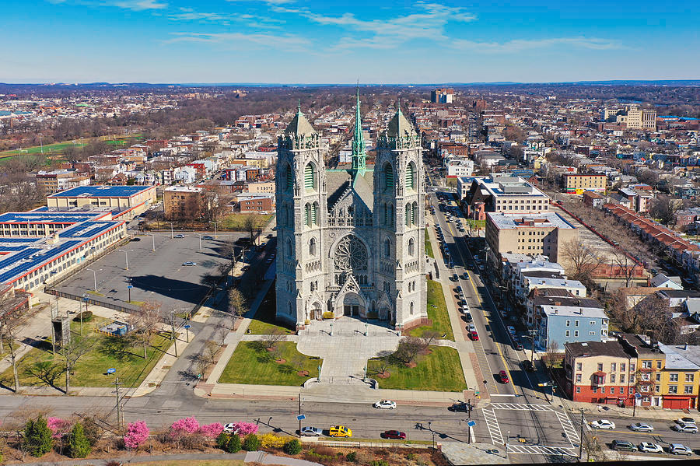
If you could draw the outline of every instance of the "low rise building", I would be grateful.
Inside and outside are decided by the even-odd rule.
[[[535,310],[535,327],[536,331],[535,346],[541,351],[549,350],[563,352],[567,343],[578,342],[603,341],[608,338],[608,324],[609,320],[602,307],[597,301],[593,304],[587,303],[596,300],[588,300],[572,306],[541,304]]]
[[[526,180],[517,176],[504,176],[492,175],[485,178],[474,178],[472,184],[464,198],[468,208],[467,214],[473,218],[473,213],[477,210],[479,205],[483,204],[485,212],[519,213],[524,214],[549,212],[549,197]]]
[[[605,193],[607,188],[607,176],[604,174],[590,174],[569,173],[562,175],[562,187],[565,193],[582,195],[585,191],[592,191],[601,193]]]
[[[122,211],[122,219],[127,220],[139,215],[156,202],[156,188],[152,186],[81,186],[47,196],[47,206],[49,210],[68,211],[72,209],[94,210],[106,209]]]

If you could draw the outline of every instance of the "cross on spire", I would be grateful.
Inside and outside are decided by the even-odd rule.
[[[359,95],[359,79],[356,91],[356,102],[355,123],[353,140],[352,145],[352,168],[355,173],[359,172],[363,175],[366,167],[366,162],[365,145],[362,132],[361,113],[361,105]]]

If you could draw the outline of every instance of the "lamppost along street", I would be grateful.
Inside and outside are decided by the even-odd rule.
[[[86,270],[90,271],[93,273],[94,283],[94,290],[96,293],[97,289],[97,285],[96,274],[95,270],[90,268],[86,268]]]

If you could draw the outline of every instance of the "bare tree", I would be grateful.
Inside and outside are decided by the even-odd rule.
[[[402,339],[394,355],[398,360],[406,364],[414,362],[418,354],[426,348],[425,342],[422,338],[414,337],[407,337]]]
[[[3,319],[3,329],[4,333],[8,338],[8,344],[10,355],[10,360],[13,368],[14,388],[15,393],[19,393],[19,379],[17,366],[18,360],[18,356],[17,352],[18,346],[16,342],[18,320],[9,317]]]
[[[550,370],[553,366],[554,360],[559,358],[560,354],[558,351],[559,349],[559,345],[557,341],[552,341],[547,345],[545,354],[547,361],[547,365]]]
[[[250,245],[253,246],[254,244],[254,236],[255,232],[259,229],[259,223],[260,225],[259,217],[253,214],[248,214],[245,218],[243,223],[244,231],[248,232],[250,236]]]
[[[276,348],[277,344],[285,339],[285,336],[283,332],[276,328],[268,329],[260,340],[264,348],[270,350]]]
[[[594,271],[602,264],[602,258],[598,257],[595,251],[580,239],[575,239],[563,243],[562,256],[571,270],[570,276],[574,279],[582,282],[588,287],[592,282],[592,278]]]
[[[425,347],[426,347],[430,346],[433,342],[440,338],[441,334],[437,331],[429,330],[430,331],[425,331],[422,336],[424,343]]]
[[[233,316],[234,322],[240,317],[244,315],[248,310],[245,297],[243,295],[240,290],[236,288],[232,288],[228,294],[229,302],[228,309],[231,315]]]
[[[80,358],[92,350],[92,345],[87,339],[79,336],[72,336],[68,342],[61,347],[60,355],[64,358],[65,364],[65,369],[66,383],[65,394],[68,395],[70,388],[70,378],[74,369]]]
[[[636,262],[629,258],[626,252],[616,250],[613,255],[614,255],[614,261],[618,268],[618,275],[621,275],[625,280],[625,287],[629,287],[631,282],[635,275],[638,266]]]
[[[161,303],[156,301],[148,301],[141,304],[139,312],[131,315],[130,326],[132,329],[132,335],[136,342],[142,346],[144,359],[147,359],[147,352],[148,348],[151,344],[154,334],[156,334],[159,328],[161,320]]]

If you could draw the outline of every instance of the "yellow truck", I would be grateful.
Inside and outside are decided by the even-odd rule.
[[[348,437],[346,438],[352,437],[352,433],[351,429],[341,425],[337,425],[335,426],[331,426],[329,430],[329,436],[332,437]]]

